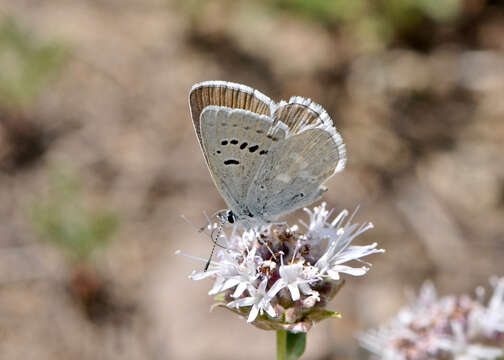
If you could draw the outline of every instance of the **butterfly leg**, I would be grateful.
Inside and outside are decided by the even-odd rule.
[[[211,238],[213,243],[212,249],[208,260],[205,266],[204,271],[206,272],[208,269],[211,262],[216,246],[218,246],[224,249],[228,248],[218,243],[218,239],[220,238],[223,228],[223,223],[221,219],[219,226],[213,230],[211,234]],[[215,238],[214,237],[214,233],[215,235],[216,233]]]
[[[256,240],[262,245],[266,247],[274,259],[277,260],[276,256],[275,254],[267,243],[261,238],[260,233],[264,230],[260,230],[254,229]]]

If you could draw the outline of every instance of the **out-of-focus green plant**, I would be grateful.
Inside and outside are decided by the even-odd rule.
[[[438,23],[443,23],[456,20],[461,11],[463,0],[340,0],[266,0],[266,4],[292,12],[306,18],[329,25],[342,25],[362,40],[380,41],[385,45],[402,32],[409,31],[421,25],[422,19],[427,18]]]
[[[309,1],[301,0],[273,0],[269,2],[280,8],[285,9],[303,16],[320,22],[329,23],[336,23],[345,20],[350,20],[355,18],[361,14],[366,10],[367,2],[366,0],[354,0],[350,1],[344,0],[313,0]]]
[[[203,14],[202,7],[206,6],[206,1],[204,0],[177,0],[176,2],[179,7],[187,14],[190,21],[194,22],[198,22],[200,18]]]
[[[64,63],[67,56],[67,51],[63,46],[55,42],[47,43],[40,43],[33,38],[29,33],[25,31],[11,18],[0,19],[0,105],[4,107],[15,108],[25,105],[34,99],[47,84]]]
[[[109,212],[102,210],[88,210],[83,204],[80,184],[76,177],[68,174],[58,173],[52,176],[52,184],[46,199],[39,200],[33,207],[32,216],[33,222],[41,237],[62,250],[73,263],[87,263],[94,251],[107,245],[118,228],[118,217]]]

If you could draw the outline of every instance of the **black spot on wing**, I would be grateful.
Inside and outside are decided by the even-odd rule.
[[[241,163],[237,160],[233,159],[227,159],[229,160],[225,160],[224,163],[226,165],[238,165]]]
[[[291,198],[292,201],[296,200],[300,198],[304,198],[305,194],[304,193],[300,193],[295,195]]]
[[[221,142],[221,146],[222,145],[224,146],[228,144],[228,141],[226,140],[222,140]]]
[[[268,150],[262,150],[258,153],[261,155],[266,155],[268,152]]]
[[[234,139],[230,141],[231,144],[236,145],[237,145],[239,141],[235,139]]]
[[[258,150],[259,146],[258,145],[255,145],[251,146],[248,148],[251,153],[252,153]]]
[[[243,142],[240,146],[241,151],[242,150],[245,149],[248,145],[248,143],[247,142]]]

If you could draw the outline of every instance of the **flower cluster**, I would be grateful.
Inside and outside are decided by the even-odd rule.
[[[307,229],[303,232],[299,231],[298,226],[289,227],[283,224],[276,224],[260,229],[241,230],[236,226],[229,236],[222,233],[218,242],[223,246],[217,252],[207,271],[194,271],[189,277],[194,280],[209,278],[215,279],[209,294],[215,296],[219,302],[214,306],[223,306],[247,318],[249,322],[262,329],[275,330],[284,329],[293,332],[307,332],[314,323],[328,317],[334,317],[339,315],[324,308],[336,294],[343,284],[341,274],[360,276],[365,274],[369,269],[369,264],[362,261],[361,257],[385,251],[377,248],[377,243],[365,246],[351,245],[352,240],[372,227],[371,223],[360,225],[352,222],[355,213],[346,220],[349,212],[343,211],[330,222],[331,211],[326,210],[326,203],[311,210],[305,209],[309,216],[309,224],[299,222]],[[351,261],[361,262],[361,266],[353,267],[346,264]]]
[[[438,298],[434,286],[429,282],[424,284],[417,298],[412,305],[401,310],[397,316],[391,321],[377,330],[368,331],[359,337],[360,345],[376,355],[375,359],[394,360],[425,360],[429,359],[458,360],[491,360],[504,358],[504,278],[492,280],[494,288],[493,295],[486,306],[483,301],[484,295],[484,288],[477,288],[477,298],[466,296],[449,296]]]

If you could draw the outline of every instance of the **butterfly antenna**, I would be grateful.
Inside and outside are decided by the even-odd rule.
[[[208,228],[208,227],[211,223],[212,219],[217,217],[217,215],[223,210],[220,210],[216,212],[210,217],[208,217],[207,213],[204,211],[203,213],[207,220],[207,221],[203,226],[199,228],[199,232],[201,233],[202,232],[206,229]]]
[[[223,225],[222,221],[220,221],[220,225],[219,226],[216,230],[216,236],[214,240],[213,235],[215,231],[213,231],[211,236],[212,238],[213,244],[211,252],[207,262],[204,269],[205,273],[207,271],[211,262],[216,246],[219,246],[224,248],[226,247],[221,246],[217,241],[222,233]]]
[[[189,225],[195,229],[199,230],[197,231],[200,232],[201,232],[199,227],[198,227],[188,219],[185,215],[181,215],[181,218]]]
[[[198,232],[202,233],[203,231],[204,233],[205,229],[207,229],[211,222],[211,218],[209,218],[207,214],[205,213],[207,212],[203,212],[204,216],[206,217],[207,221],[203,226],[199,228]]]
[[[212,234],[204,234],[209,236],[214,245],[224,249],[228,249],[227,247],[218,243],[216,239],[215,240],[213,236],[214,232],[218,229],[214,229],[212,232]],[[200,229],[186,217],[183,215],[181,215],[181,218],[189,224],[189,225],[198,230]],[[201,231],[197,231],[200,233],[201,233]]]

